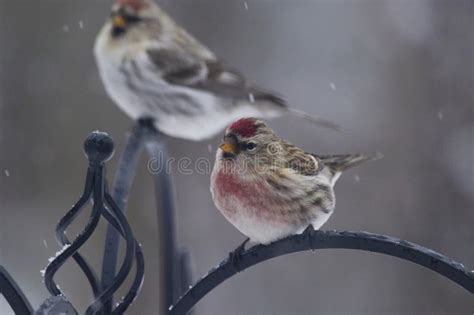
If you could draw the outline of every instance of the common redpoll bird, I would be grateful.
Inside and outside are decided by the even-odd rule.
[[[314,229],[318,229],[329,219],[335,208],[335,199],[334,186],[342,171],[351,168],[369,160],[380,158],[380,154],[366,156],[359,154],[337,155],[321,155],[311,154],[280,138],[261,120],[253,118],[244,118],[233,123],[226,130],[223,143],[218,150],[211,178],[211,192],[215,205],[225,217],[231,223],[254,243],[266,244],[290,235],[301,233],[311,224]]]
[[[213,136],[234,120],[247,116],[271,118],[287,113],[309,119],[319,124],[333,128],[338,127],[332,122],[289,108],[281,97],[247,83],[242,75],[219,62],[214,54],[179,26],[151,0],[117,0],[112,9],[111,18],[107,21],[97,37],[94,50],[101,78],[109,95],[122,110],[133,119],[150,118],[154,120],[156,128],[168,135],[193,140],[200,140]]]

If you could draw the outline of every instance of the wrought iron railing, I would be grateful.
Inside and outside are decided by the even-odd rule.
[[[187,250],[183,248],[178,248],[175,235],[175,223],[174,198],[170,174],[164,171],[154,175],[155,195],[157,208],[158,238],[158,252],[160,259],[159,264],[156,268],[160,275],[160,282],[157,286],[160,309],[156,311],[162,314],[167,313],[167,305],[171,305],[191,284],[190,261],[190,256]],[[113,196],[122,211],[126,212],[128,199],[137,166],[138,160],[143,150],[146,149],[149,158],[164,166],[168,156],[165,137],[155,129],[151,119],[141,119],[136,123],[128,137],[128,141],[120,159],[114,183]],[[102,283],[105,287],[110,284],[115,274],[116,265],[118,254],[118,236],[116,231],[113,227],[109,226],[106,237],[102,270]],[[105,306],[105,311],[110,311],[112,304],[112,299]]]
[[[84,191],[80,199],[66,214],[59,222],[56,228],[56,238],[62,248],[50,262],[44,272],[44,284],[52,296],[65,296],[54,280],[54,275],[71,256],[79,266],[89,282],[95,301],[86,309],[86,314],[93,314],[102,313],[105,304],[112,299],[113,295],[122,285],[131,271],[134,261],[136,265],[136,275],[131,287],[120,302],[107,313],[116,314],[123,314],[136,297],[142,284],[144,275],[144,260],[141,247],[135,239],[132,231],[124,215],[108,191],[105,175],[105,162],[112,157],[114,150],[114,145],[111,138],[107,134],[99,132],[94,132],[86,140],[84,144],[84,150],[89,161]],[[107,286],[103,286],[91,267],[78,251],[92,235],[97,227],[101,216],[105,218],[122,237],[126,244],[124,260],[118,272]],[[77,217],[91,199],[93,203],[92,211],[87,224],[83,231],[71,242],[66,236],[66,230]]]
[[[210,270],[207,275],[200,280],[193,286],[173,305],[169,307],[169,315],[187,314],[202,298],[219,285],[239,272],[270,259],[287,254],[310,250],[327,249],[352,249],[380,253],[400,258],[425,267],[450,279],[474,295],[474,270],[470,271],[461,264],[432,250],[413,243],[387,236],[364,232],[334,231],[314,231],[311,226],[303,234],[291,236],[268,245],[255,246],[244,252],[236,260],[233,252],[215,268]]]
[[[27,299],[11,276],[0,265],[0,292],[16,314],[56,315],[61,314],[77,314],[76,310],[55,282],[54,275],[71,258],[77,263],[92,288],[93,303],[86,309],[86,314],[123,314],[138,295],[144,276],[144,259],[140,244],[136,240],[125,216],[130,189],[141,152],[146,148],[149,156],[163,161],[167,159],[166,145],[163,138],[148,120],[140,120],[133,129],[119,163],[112,194],[108,190],[105,175],[105,164],[115,151],[113,141],[106,133],[94,132],[85,140],[84,149],[89,162],[83,194],[75,205],[65,215],[56,226],[56,238],[62,249],[51,260],[44,271],[44,283],[51,295],[35,312]],[[412,243],[387,236],[361,232],[316,231],[309,227],[303,234],[291,236],[268,245],[259,245],[242,252],[234,252],[193,286],[189,287],[191,281],[189,253],[185,250],[178,250],[175,239],[173,194],[170,175],[165,171],[155,175],[155,190],[158,211],[160,266],[151,266],[159,270],[161,282],[159,287],[160,308],[152,313],[179,315],[189,314],[194,306],[208,293],[235,274],[254,265],[279,256],[302,251],[335,248],[360,250],[380,253],[400,258],[425,267],[453,281],[469,292],[474,294],[474,272],[460,264],[432,250]],[[78,252],[95,230],[102,217],[109,223],[103,260],[101,281],[87,260]],[[89,220],[83,231],[73,241],[66,238],[66,231],[91,199],[93,204]],[[132,272],[133,263],[135,267],[134,278],[128,291],[118,303],[114,303],[113,296]],[[117,271],[118,246],[121,239],[125,242],[125,255]]]
[[[31,305],[20,288],[11,276],[4,267],[0,266],[0,294],[3,295],[6,301],[14,312],[16,314],[30,314],[34,311]]]

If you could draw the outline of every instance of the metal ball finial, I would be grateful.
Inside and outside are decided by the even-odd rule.
[[[111,137],[105,132],[95,131],[90,134],[86,139],[84,143],[84,151],[90,163],[103,163],[111,159],[114,153],[114,143]]]

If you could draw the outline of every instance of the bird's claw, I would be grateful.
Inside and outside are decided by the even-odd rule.
[[[245,251],[245,246],[250,240],[248,237],[246,240],[233,251],[229,254],[229,259],[231,262],[234,268],[239,272],[241,271],[241,267],[240,264],[243,252]]]
[[[309,247],[313,250],[315,249],[314,239],[315,230],[312,224],[311,224],[303,231],[302,235],[308,240]]]
[[[307,235],[305,234],[310,234],[315,231],[315,230],[312,224],[309,224],[307,228],[304,230],[302,234]]]

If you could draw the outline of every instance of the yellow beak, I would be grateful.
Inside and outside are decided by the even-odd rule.
[[[234,154],[236,153],[236,146],[234,144],[226,142],[225,142],[219,146],[225,153],[229,153]]]
[[[112,23],[114,27],[119,28],[123,28],[125,27],[127,23],[124,17],[120,16],[121,15],[117,15],[112,18]]]

